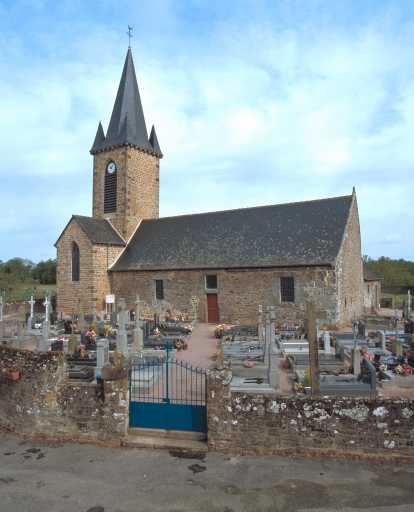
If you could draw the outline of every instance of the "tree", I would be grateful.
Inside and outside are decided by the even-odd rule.
[[[41,284],[56,284],[56,259],[50,259],[46,261],[41,261],[36,265],[35,265],[31,271],[31,277],[37,281]]]
[[[414,262],[408,261],[402,259],[394,260],[390,258],[382,256],[376,260],[375,260],[364,254],[363,259],[364,263],[371,269],[378,274],[384,279],[383,285],[402,285],[409,286],[414,285]]]

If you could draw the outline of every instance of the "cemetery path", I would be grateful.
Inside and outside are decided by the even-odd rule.
[[[220,346],[220,341],[214,337],[215,324],[198,323],[188,342],[189,348],[188,350],[181,350],[177,355],[178,358],[195,366],[201,366],[204,372],[213,365],[212,357],[214,353]]]

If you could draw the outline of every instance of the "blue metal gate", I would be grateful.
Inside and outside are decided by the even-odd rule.
[[[205,373],[201,368],[192,366],[178,359],[169,357],[170,350],[166,347],[165,356],[154,357],[144,363],[132,366],[130,376],[130,427],[154,428],[172,430],[207,432]]]

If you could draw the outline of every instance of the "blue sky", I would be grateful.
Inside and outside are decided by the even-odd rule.
[[[98,1],[0,0],[0,145],[2,164],[0,168],[1,213],[0,228],[0,261],[20,257],[38,261],[55,257],[54,243],[73,214],[92,215],[92,158],[89,153],[100,119],[106,132],[128,45],[127,24],[133,27],[131,44],[148,131],[154,123],[162,151],[160,213],[165,216],[350,195],[355,185],[360,215],[363,254],[414,260],[412,225],[414,197],[414,58],[414,3],[410,0],[352,1],[204,0]]]

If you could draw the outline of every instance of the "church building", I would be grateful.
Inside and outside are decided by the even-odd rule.
[[[100,123],[90,152],[93,156],[93,180],[92,217],[73,215],[57,241],[57,311],[69,314],[78,309],[78,298],[82,297],[84,313],[104,310],[106,294],[115,294],[116,299],[123,297],[128,308],[133,309],[136,294],[140,296],[142,316],[152,317],[155,312],[171,311],[173,315],[188,315],[202,322],[229,323],[256,322],[258,305],[274,305],[278,323],[293,323],[306,308],[306,299],[315,299],[317,309],[327,310],[327,323],[341,326],[350,322],[354,314],[361,315],[364,305],[360,229],[355,189],[347,196],[295,203],[159,218],[159,184],[161,152],[154,125],[148,137],[131,51],[129,47],[107,134]]]

